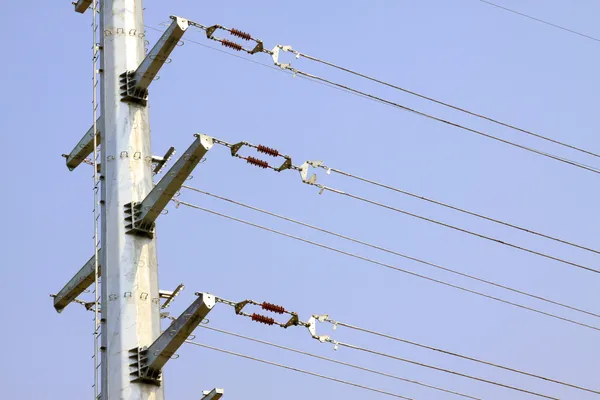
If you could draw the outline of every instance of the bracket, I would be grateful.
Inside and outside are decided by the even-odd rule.
[[[87,262],[64,287],[60,291],[54,298],[54,307],[57,312],[61,313],[65,307],[75,300],[82,293],[94,282],[95,264],[95,256],[92,256]],[[99,275],[100,273],[100,269],[101,259],[99,259]]]
[[[158,183],[154,187],[141,203],[129,203],[125,205],[126,221],[127,233],[149,237],[153,237],[155,221],[171,199],[172,199],[193,170],[201,160],[208,150],[212,148],[214,141],[212,137],[202,134],[196,134],[196,140],[185,152]]]
[[[195,293],[199,297],[157,338],[154,343],[147,348],[135,348],[129,351],[131,361],[130,366],[135,370],[129,374],[134,382],[145,382],[160,386],[161,378],[162,368],[197,327],[215,305],[215,297],[207,293]]]
[[[149,86],[156,76],[163,65],[170,62],[169,56],[174,49],[189,26],[188,20],[180,17],[171,16],[172,22],[135,71],[126,71],[120,75],[121,91],[122,101],[127,101],[140,104],[146,106]]]
[[[94,136],[93,133],[93,126],[91,126],[83,137],[74,148],[66,157],[66,164],[69,170],[72,171],[84,161],[94,150],[93,145]],[[104,121],[103,117],[99,117],[96,122],[97,134],[97,145],[101,145],[101,133],[104,129]]]
[[[90,6],[92,2],[92,0],[80,0],[75,3],[74,1],[73,3],[76,12],[81,13],[83,14]]]
[[[218,388],[216,388],[211,391],[203,391],[203,396],[201,400],[219,400],[224,394],[224,389]]]
[[[175,149],[172,145],[167,151],[163,157],[159,157],[153,156],[152,158],[152,162],[156,164],[154,169],[153,172],[155,174],[159,174],[167,163],[175,153]]]
[[[162,304],[161,309],[164,309],[170,306],[170,305],[179,294],[184,288],[185,287],[183,283],[182,283],[178,285],[174,291],[171,291],[159,290],[159,298],[163,298],[167,300]]]
[[[323,164],[323,162],[321,161],[306,161],[305,163],[301,165],[300,169],[300,173],[302,181],[306,183],[312,184],[316,183],[317,178],[316,174],[313,174],[309,179],[308,176],[309,167],[311,167],[311,166],[316,168]]]
[[[277,45],[272,49],[271,54],[273,61],[276,66],[278,66],[283,69],[288,69],[291,67],[291,63],[280,63],[279,60],[280,51],[288,52],[293,50],[291,45],[287,45],[285,46],[281,45]]]

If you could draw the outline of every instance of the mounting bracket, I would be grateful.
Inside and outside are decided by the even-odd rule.
[[[87,289],[94,281],[95,265],[95,256],[92,256],[86,263],[64,287],[60,291],[54,298],[54,307],[59,314],[68,305]],[[98,269],[100,275],[100,269],[101,259],[99,259]]]
[[[129,351],[131,361],[130,366],[135,370],[130,374],[133,382],[145,382],[160,386],[161,378],[162,368],[197,327],[215,305],[215,297],[207,293],[195,293],[199,297],[158,337],[154,343],[147,348],[135,348]]]
[[[120,75],[121,91],[122,101],[127,101],[137,103],[146,106],[148,93],[148,88],[156,76],[163,65],[170,62],[169,55],[179,43],[181,38],[189,26],[188,20],[175,16],[171,16],[172,22],[170,26],[166,29],[161,37],[135,71],[126,71]]]
[[[66,157],[66,164],[69,170],[72,171],[84,161],[94,150],[94,141],[93,126],[91,126],[82,138],[69,154]],[[97,138],[97,145],[101,145],[101,133],[104,129],[104,119],[100,117],[96,120]]]
[[[125,205],[126,221],[127,233],[150,237],[153,237],[155,221],[171,199],[173,198],[190,174],[206,153],[206,152],[212,148],[214,141],[212,137],[202,134],[196,134],[196,139],[193,143],[155,186],[141,203],[129,203]]]
[[[74,1],[73,3],[76,12],[81,13],[83,14],[90,6],[92,2],[92,0],[79,0],[75,3]]]

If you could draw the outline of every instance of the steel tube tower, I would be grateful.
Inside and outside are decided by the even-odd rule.
[[[144,59],[144,29],[142,0],[102,0],[100,15],[102,60],[101,87],[101,105],[104,127],[101,132],[102,152],[101,174],[103,181],[101,187],[101,236],[102,280],[101,307],[102,313],[101,400],[164,400],[163,387],[140,382],[131,382],[129,349],[151,345],[160,334],[160,312],[156,244],[154,238],[126,234],[125,205],[132,202],[141,202],[153,187],[151,163],[152,159],[148,105],[122,101],[120,75],[127,71],[134,71]]]

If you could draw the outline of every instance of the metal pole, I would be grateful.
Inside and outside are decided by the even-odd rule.
[[[121,101],[119,75],[127,71],[135,71],[144,57],[144,29],[142,0],[103,0],[101,10],[101,35],[103,72],[101,76],[101,105],[104,127],[101,133],[102,152],[101,177],[103,181],[101,193],[101,224],[102,280],[101,285],[102,343],[101,398],[105,400],[164,400],[163,387],[139,382],[131,382],[129,363],[129,350],[138,347],[149,346],[160,334],[160,320],[157,265],[155,239],[126,234],[124,208],[126,203],[142,201],[152,188],[151,151],[148,106]]]

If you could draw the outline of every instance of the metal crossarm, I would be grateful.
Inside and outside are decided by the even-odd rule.
[[[130,351],[131,366],[135,370],[131,373],[132,381],[140,381],[160,385],[161,370],[163,367],[207,315],[215,305],[215,297],[207,293],[196,293],[199,297],[167,328],[152,345],[147,348],[137,348]]]
[[[201,400],[220,400],[224,393],[224,389],[216,388],[211,391],[205,391],[203,392],[203,396]]]
[[[68,155],[66,155],[66,166],[72,171],[84,161],[94,150],[94,141],[93,126],[92,126]],[[96,125],[97,135],[96,141],[97,145],[101,144],[101,133],[104,129],[104,123],[103,116],[97,119]]]
[[[155,45],[135,71],[128,71],[121,74],[121,92],[122,100],[129,101],[146,105],[148,92],[148,88],[164,64],[169,62],[169,56],[174,49],[189,26],[188,20],[175,16],[171,16],[172,22]]]
[[[73,3],[75,8],[75,11],[83,14],[89,8],[92,3],[92,0],[80,0],[75,3]]]
[[[93,256],[89,260],[61,290],[54,298],[54,307],[59,314],[68,305],[87,289],[94,281],[95,263],[95,257]],[[99,269],[100,267],[100,261],[99,263]]]
[[[126,218],[128,233],[151,237],[153,236],[154,222],[186,180],[208,150],[212,148],[214,142],[212,137],[202,134],[197,134],[194,142],[177,161],[146,197],[141,203],[129,203],[125,205]]]

